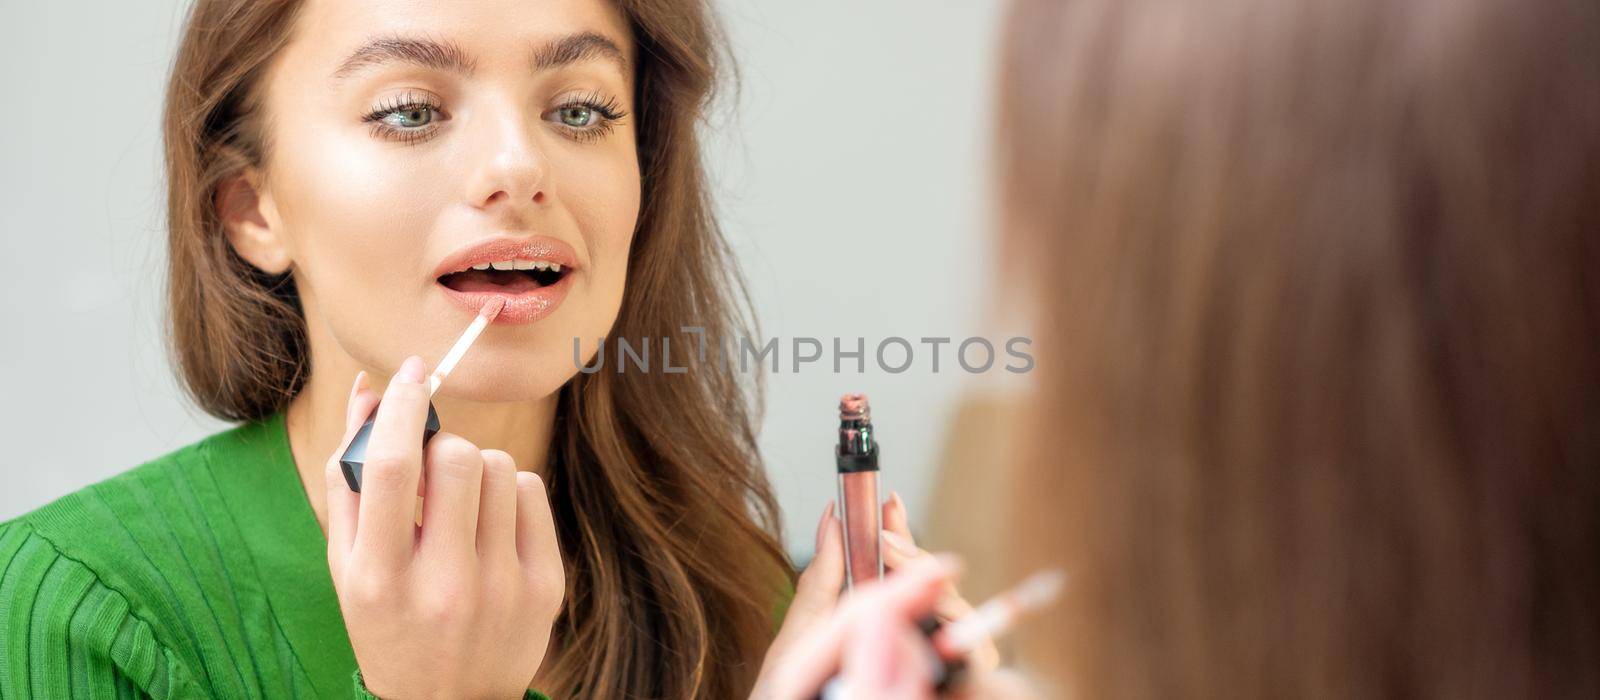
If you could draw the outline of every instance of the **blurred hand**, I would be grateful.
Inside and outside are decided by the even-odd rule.
[[[931,554],[917,546],[911,533],[906,508],[898,493],[891,492],[890,498],[882,507],[882,554],[887,571],[895,571],[922,559],[933,558]],[[953,579],[945,578],[941,593],[934,606],[935,615],[946,623],[961,619],[972,612],[973,607],[959,592]],[[982,672],[997,669],[1000,661],[999,652],[992,640],[986,640],[968,654],[967,662],[971,670]]]
[[[354,652],[369,692],[381,697],[522,697],[543,660],[564,593],[564,574],[545,486],[535,473],[518,471],[510,456],[500,450],[482,450],[462,437],[441,431],[422,446],[429,397],[421,358],[407,358],[381,398],[365,387],[365,374],[358,375],[347,409],[347,430],[339,452],[377,406],[360,493],[349,490],[335,454],[326,463],[329,566]],[[415,521],[417,495],[425,487],[422,524]]]
[[[848,593],[825,619],[814,619],[785,638],[768,653],[759,684],[751,696],[754,700],[812,700],[827,686],[826,700],[922,700],[933,697],[937,658],[934,645],[921,631],[917,622],[936,609],[957,568],[952,558],[928,555],[914,559],[883,580],[865,584]],[[947,698],[958,700],[1031,700],[1039,695],[1020,675],[1001,669],[976,669],[969,666],[965,677]]]
[[[932,644],[921,632],[917,622],[931,613],[948,622],[966,617],[973,609],[956,588],[954,559],[936,556],[917,547],[909,531],[907,510],[896,493],[883,506],[883,556],[890,575],[840,596],[844,584],[843,533],[832,502],[825,508],[816,532],[816,555],[800,577],[785,621],[768,652],[751,699],[756,700],[813,699],[829,679],[837,675],[845,698],[932,698],[935,654]],[[999,655],[991,639],[968,654],[966,680],[951,697],[993,700],[1018,700],[1037,696],[1017,674],[997,668]]]
[[[954,566],[948,558],[922,557],[881,580],[858,586],[840,600],[830,601],[827,612],[816,615],[810,608],[802,609],[803,619],[790,615],[766,659],[752,699],[757,700],[812,700],[831,677],[841,673],[846,697],[894,700],[932,697],[934,671],[932,647],[915,622],[932,611]],[[796,604],[802,602],[797,589]]]

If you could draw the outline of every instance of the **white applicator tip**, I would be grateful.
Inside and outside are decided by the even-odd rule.
[[[495,298],[481,308],[478,314],[463,334],[456,342],[429,377],[430,397],[436,392],[444,380],[489,323],[498,315],[505,305],[505,298]]]
[[[479,312],[479,316],[487,319],[492,322],[504,308],[506,301],[503,297],[496,297],[482,307]]]

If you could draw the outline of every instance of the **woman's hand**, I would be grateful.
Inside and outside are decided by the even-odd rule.
[[[777,669],[796,653],[794,648],[800,639],[813,637],[833,620],[840,619],[837,610],[844,581],[843,540],[842,526],[831,502],[822,515],[816,534],[816,556],[799,578],[794,596],[782,626],[766,656],[752,698],[762,699],[786,697],[793,689],[784,686]],[[898,494],[893,494],[882,507],[883,541],[882,550],[886,569],[893,572],[917,565],[928,566],[935,558],[916,546],[910,534],[906,509]],[[950,577],[940,577],[936,596],[931,601],[931,611],[948,622],[966,616],[973,608],[962,598]],[[992,642],[987,642],[969,654],[968,667],[979,674],[998,666],[999,655]],[[830,658],[837,664],[838,654],[836,649]]]
[[[360,494],[348,490],[335,453],[326,464],[329,565],[353,649],[369,692],[385,698],[425,697],[520,698],[541,665],[564,593],[564,574],[545,486],[536,474],[518,471],[511,457],[500,450],[482,450],[460,436],[440,431],[423,447],[423,431],[429,400],[422,359],[412,356],[403,363],[380,400],[358,375],[348,406],[347,429],[340,452],[377,405]],[[425,487],[421,528],[415,524],[416,498]]]
[[[897,493],[891,493],[889,501],[884,504],[882,511],[883,525],[881,537],[883,543],[882,554],[886,569],[893,571],[901,569],[916,561],[933,556],[917,546],[911,534],[906,508]],[[934,614],[946,623],[961,619],[972,612],[973,606],[963,598],[952,579],[946,578],[940,595],[935,604]],[[1000,654],[992,640],[986,640],[968,654],[967,661],[970,667],[980,672],[994,670],[1000,665]]]
[[[787,696],[781,693],[788,681],[778,678],[780,666],[794,666],[792,648],[799,639],[827,621],[837,605],[845,577],[843,555],[843,542],[840,522],[833,513],[834,507],[831,501],[823,512],[815,535],[815,556],[797,580],[795,593],[778,633],[766,654],[751,696],[752,700],[773,700]]]
[[[938,655],[934,642],[921,632],[918,621],[935,612],[952,583],[956,567],[952,559],[928,555],[916,557],[885,579],[865,584],[850,593],[826,616],[799,628],[769,652],[757,687],[751,697],[756,700],[813,700],[825,688],[824,700],[925,700],[935,697],[935,666]],[[969,666],[963,679],[943,697],[953,700],[1030,700],[1040,696],[1022,676],[1004,669],[976,669]]]
[[[891,577],[858,586],[822,616],[792,627],[788,620],[766,658],[752,700],[812,700],[837,673],[840,677],[846,697],[900,700],[931,698],[933,689],[932,646],[916,626],[916,621],[932,611],[953,569],[950,561],[926,556],[910,563]]]

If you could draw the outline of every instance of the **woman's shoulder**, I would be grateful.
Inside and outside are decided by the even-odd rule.
[[[126,554],[148,535],[177,528],[186,513],[195,509],[193,484],[205,472],[204,451],[219,435],[213,435],[144,462],[113,476],[73,491],[8,521],[0,522],[0,538],[35,537],[63,555],[84,560],[87,565],[104,555]],[[133,563],[124,556],[114,563],[122,565]]]
[[[253,451],[271,429],[269,420],[230,427],[143,462],[131,468],[67,494],[12,519],[0,523],[0,539],[15,548],[24,540],[35,540],[63,557],[79,562],[103,578],[114,579],[135,591],[150,588],[169,597],[172,592],[163,585],[179,574],[198,575],[220,567],[238,534],[213,462]],[[9,550],[0,547],[0,567]]]
[[[181,512],[162,509],[171,505],[169,497],[158,495],[161,485],[180,478],[197,445],[190,445],[68,494],[0,525],[0,646],[8,650],[4,660],[10,673],[0,672],[0,696],[72,698],[79,687],[98,688],[137,687],[151,697],[183,697],[200,695],[182,654],[173,650],[167,640],[177,639],[183,615],[162,613],[163,573],[159,559],[148,556],[148,538],[164,529],[163,518],[183,517]],[[82,668],[75,677],[62,671]]]
[[[0,696],[77,698],[87,691],[136,687],[149,697],[198,697],[202,694],[182,655],[161,641],[173,631],[140,603],[150,599],[109,585],[88,562],[65,552],[24,517],[0,524],[0,647],[7,650],[0,662]]]
[[[206,451],[225,431],[171,451],[104,480],[89,485],[0,524],[0,644],[14,673],[0,673],[0,695],[44,697],[72,697],[53,692],[51,683],[68,680],[52,671],[62,664],[116,676],[156,697],[185,695],[196,687],[188,669],[195,660],[183,646],[195,612],[184,607],[224,563],[224,546],[218,539],[217,509],[208,506]]]
[[[141,575],[158,575],[165,558],[158,555],[180,530],[201,525],[193,520],[201,509],[194,482],[204,479],[204,453],[216,434],[146,461],[117,474],[64,495],[19,516],[0,523],[0,571],[10,572],[16,566],[16,558],[25,554],[32,560],[60,559],[87,570],[99,577],[128,578],[136,582]]]

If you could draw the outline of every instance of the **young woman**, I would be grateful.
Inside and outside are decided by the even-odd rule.
[[[1016,0],[1005,30],[999,103],[1005,261],[1021,262],[1038,313],[1036,389],[1017,473],[1010,553],[1022,571],[1056,562],[1070,575],[1063,602],[1029,625],[1019,648],[1056,697],[1131,698],[1600,697],[1600,232],[1600,7],[1591,1],[1224,0],[1199,4],[1158,0]],[[862,597],[800,641],[782,673],[799,699],[841,665],[859,696],[889,699],[928,696],[920,639],[908,630],[947,571],[927,566]],[[1008,697],[1006,691],[979,683],[976,697]]]
[[[243,424],[49,504],[0,528],[0,697],[336,697],[369,690],[386,697],[512,697],[531,686],[559,697],[737,698],[750,690],[789,594],[794,574],[778,543],[775,503],[758,458],[745,382],[690,349],[746,328],[735,274],[708,205],[696,127],[715,81],[719,42],[700,0],[432,3],[260,0],[199,0],[187,21],[168,88],[165,123],[170,241],[169,315],[172,347],[182,384],[207,413]],[[433,401],[445,428],[422,449],[423,376],[492,296],[510,300]],[[673,364],[686,372],[580,371],[605,337],[672,339]],[[382,392],[362,494],[343,485],[335,457]],[[810,585],[803,608],[825,612],[838,588]]]

